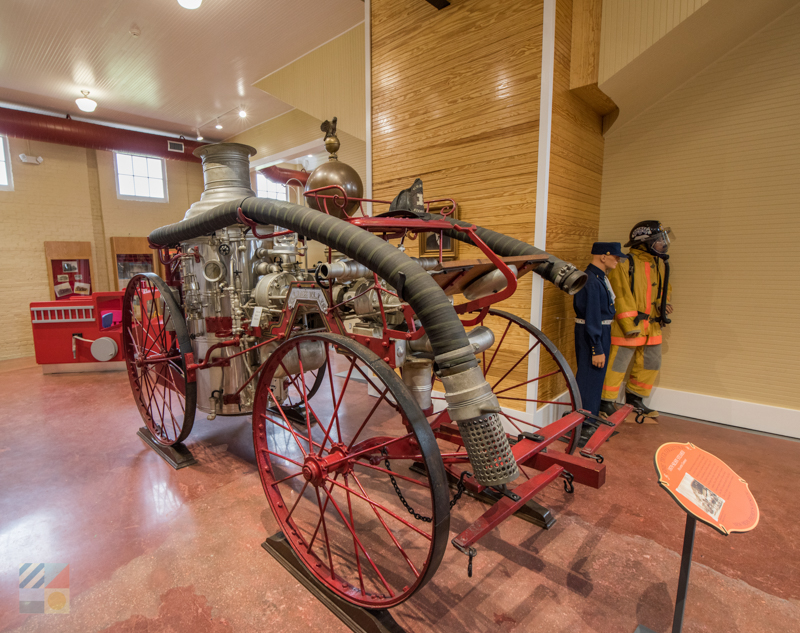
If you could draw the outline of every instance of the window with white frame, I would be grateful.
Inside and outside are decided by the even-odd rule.
[[[9,146],[7,137],[0,136],[0,190],[13,191],[13,182],[11,166]]]
[[[166,168],[164,159],[117,152],[115,156],[115,164],[118,198],[125,199],[159,202],[168,202],[166,182]]]
[[[257,172],[256,178],[257,192],[257,196],[259,197],[275,199],[284,201],[288,201],[286,185],[276,183],[268,179],[262,173]]]

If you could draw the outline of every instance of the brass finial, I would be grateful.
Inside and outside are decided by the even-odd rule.
[[[321,125],[321,130],[325,133],[324,140],[326,151],[330,153],[329,160],[338,160],[337,154],[340,144],[338,137],[336,135],[337,117],[333,117],[332,121],[325,120]]]

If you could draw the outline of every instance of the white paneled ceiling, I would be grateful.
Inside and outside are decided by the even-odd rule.
[[[198,10],[183,9],[176,0],[0,0],[0,102],[40,108],[93,120],[146,127],[174,134],[193,136],[198,125],[207,140],[220,140],[292,109],[288,105],[253,87],[253,83],[363,21],[365,3],[361,0],[204,0]],[[93,114],[80,113],[74,101],[86,89],[99,105]],[[249,112],[244,120],[237,115],[240,104]],[[218,115],[224,129],[213,128]]]

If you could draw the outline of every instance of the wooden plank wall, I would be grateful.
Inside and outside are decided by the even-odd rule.
[[[542,30],[542,1],[512,0],[500,11],[493,0],[460,0],[440,12],[420,0],[372,0],[372,91],[373,197],[390,201],[399,191],[411,185],[416,177],[423,178],[425,198],[453,197],[458,202],[461,218],[533,242],[535,211]],[[518,292],[502,307],[526,319],[530,319],[530,277],[525,277]],[[474,257],[480,251],[462,245],[460,258]],[[528,349],[527,336],[513,342],[523,352]],[[408,254],[417,255],[417,245],[413,242]],[[497,370],[505,366],[498,357]]]
[[[417,177],[423,178],[426,198],[455,197],[463,219],[533,243],[537,173],[543,2],[511,1],[501,12],[493,0],[460,0],[440,12],[417,0],[372,0],[372,97],[373,189],[375,198],[390,200]],[[556,61],[547,250],[584,267],[598,228],[600,184],[603,151],[600,117],[569,91],[572,2],[561,0],[557,3]],[[568,357],[574,357],[572,298],[549,286],[545,291],[544,328]],[[501,307],[530,320],[530,277],[525,277],[516,294]],[[548,400],[565,390],[562,382],[552,380],[540,388],[540,399]],[[528,350],[527,337],[519,336],[512,341],[515,350]],[[508,365],[499,355],[492,371],[504,372]],[[475,256],[475,249],[462,248],[461,258]],[[543,357],[542,370],[549,371],[550,363]],[[416,255],[416,244],[408,252]]]
[[[573,10],[571,0],[559,0],[556,4],[556,30],[549,190],[546,250],[584,269],[591,259],[590,250],[598,235],[604,142],[601,132],[603,117],[570,91],[570,75]],[[574,351],[574,316],[571,297],[546,282],[544,292],[542,329],[554,342],[575,368]],[[540,387],[540,399],[557,395],[561,388],[560,382],[552,382]],[[549,359],[542,356],[542,373],[548,373]]]

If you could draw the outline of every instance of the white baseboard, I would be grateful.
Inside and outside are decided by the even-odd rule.
[[[800,438],[800,410],[772,406],[656,387],[646,401],[647,405],[665,414],[672,414],[794,438]]]

